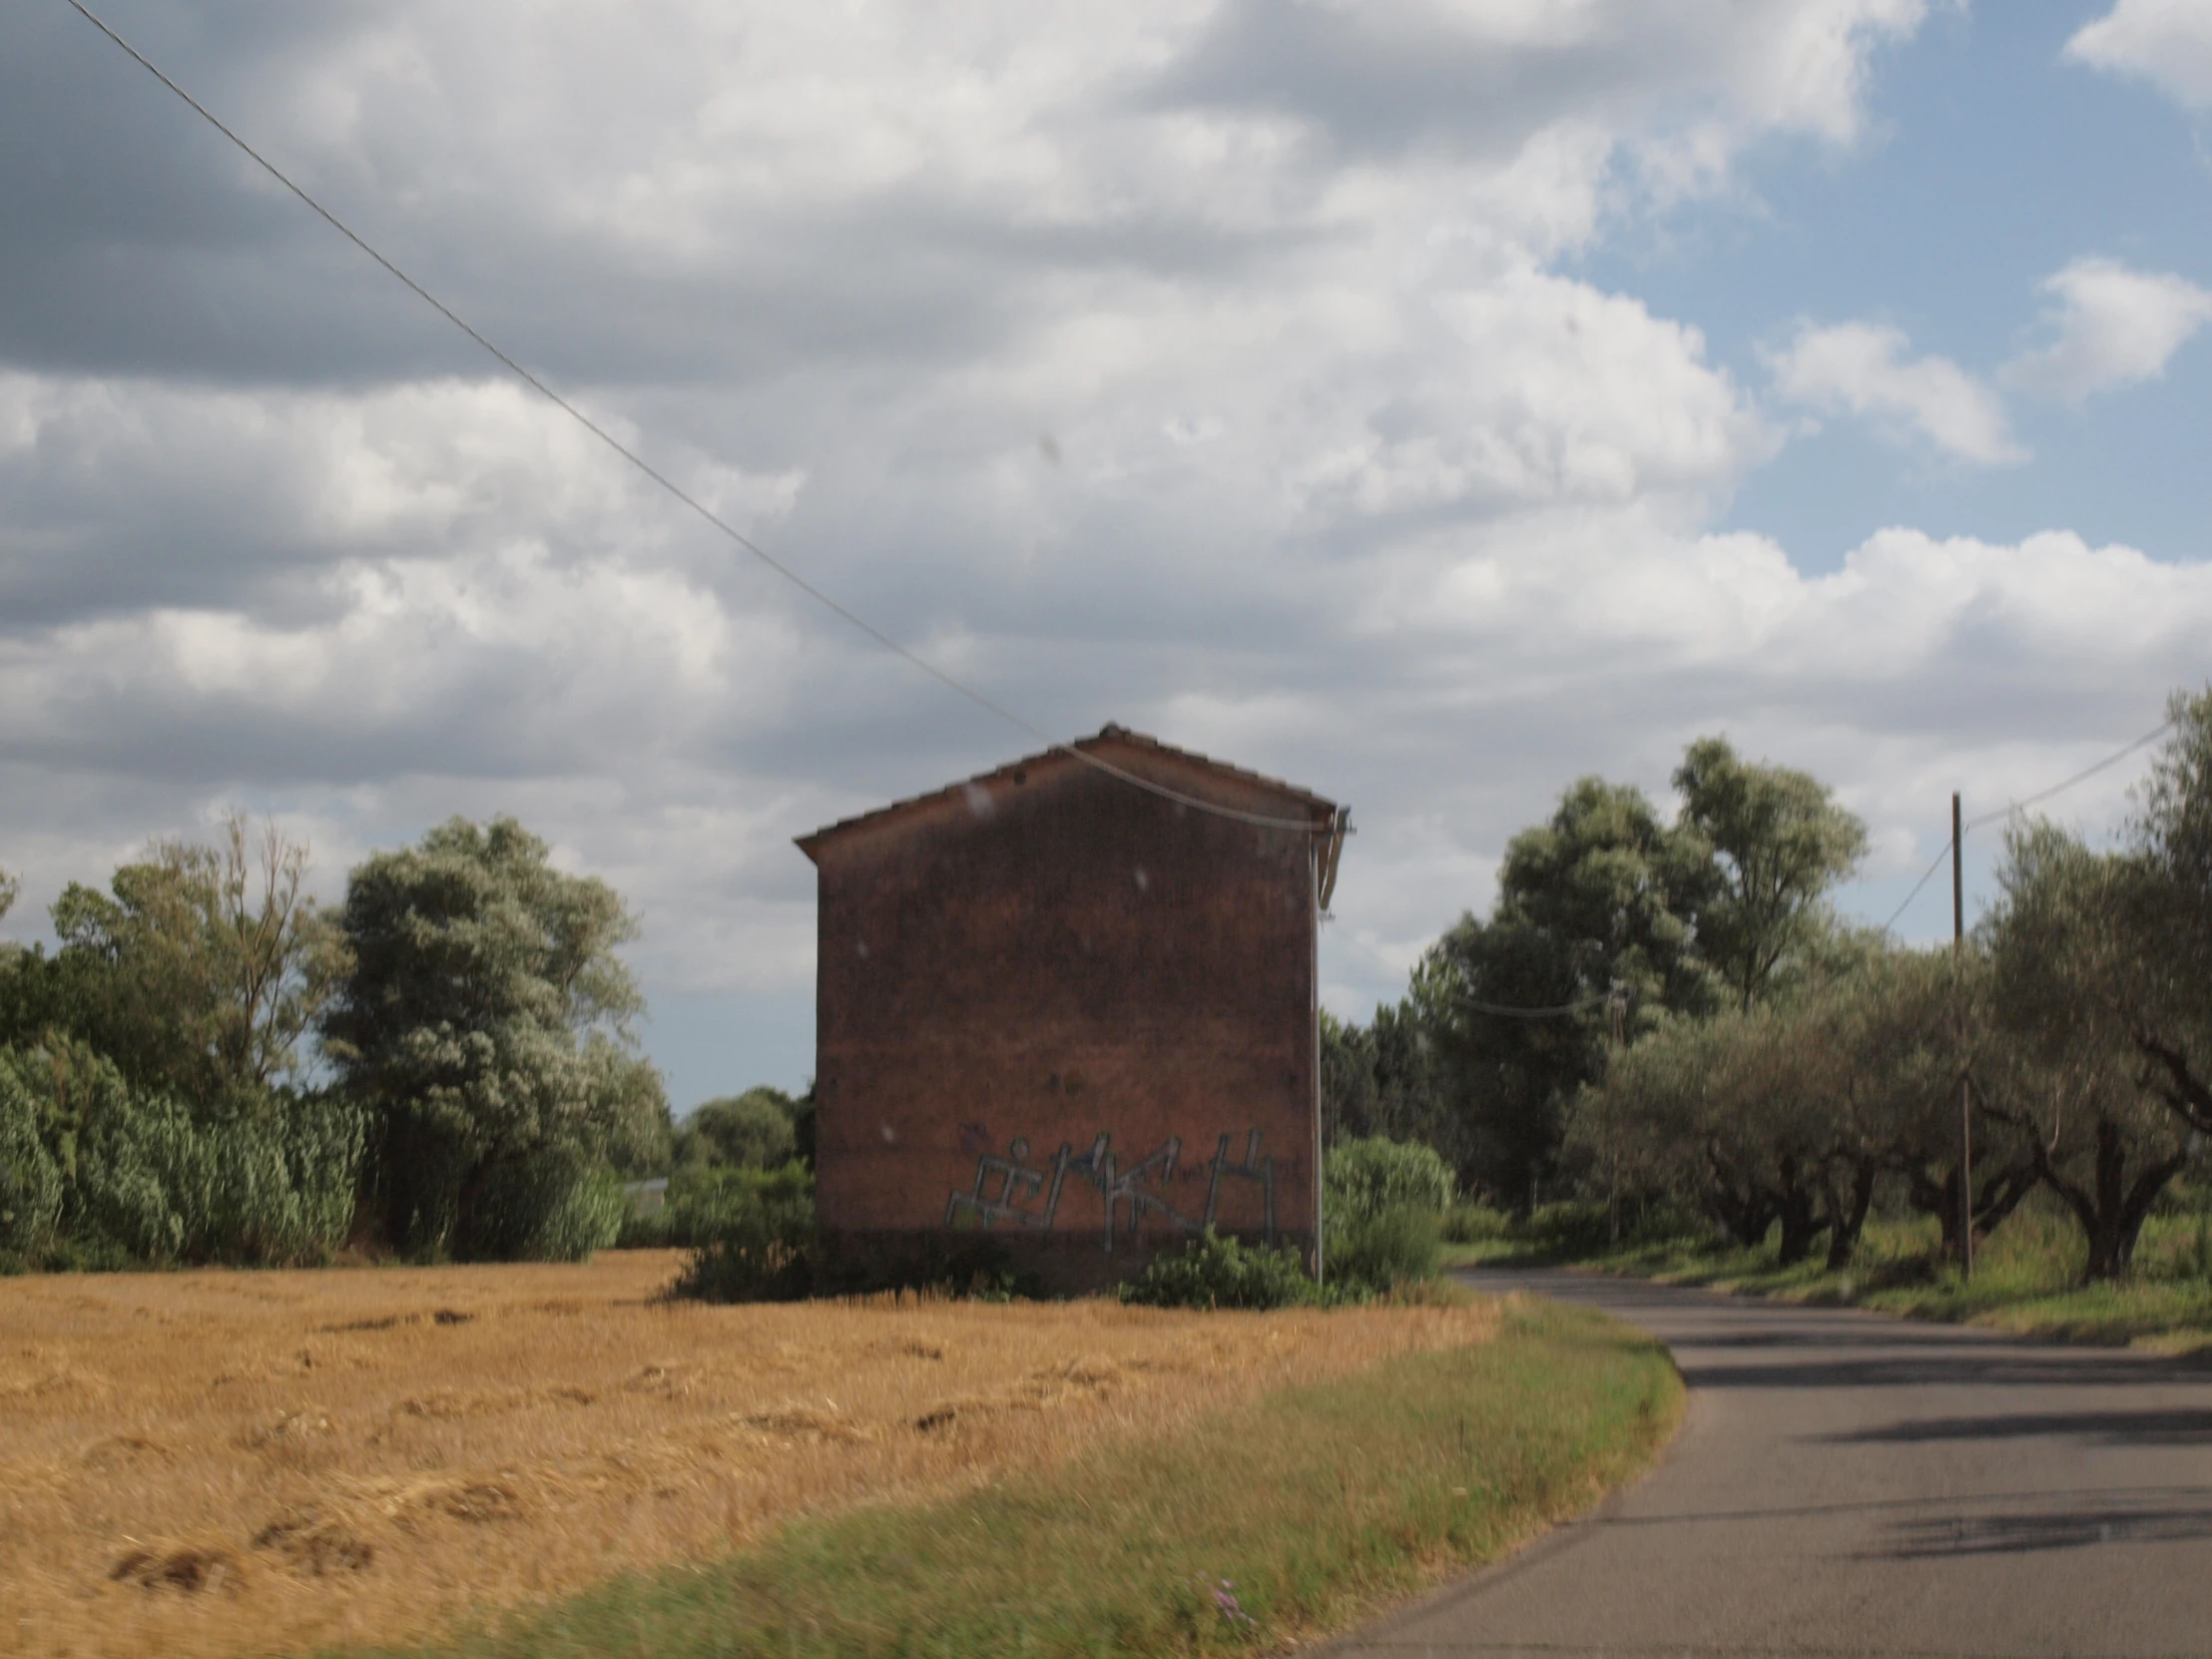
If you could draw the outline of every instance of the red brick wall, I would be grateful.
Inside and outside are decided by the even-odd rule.
[[[1211,1197],[1219,1230],[1258,1236],[1266,1222],[1262,1181],[1216,1165],[1228,1136],[1226,1165],[1271,1168],[1275,1235],[1310,1254],[1317,1211],[1313,839],[1186,809],[1062,758],[821,840],[818,993],[819,1208],[826,1246],[865,1235],[982,1227],[1059,1280],[1108,1281],[1203,1218]],[[1305,816],[1297,802],[1137,746],[1112,746],[1106,758],[1193,794],[1271,816]],[[1105,1178],[1112,1177],[1114,1254],[1108,1267]]]

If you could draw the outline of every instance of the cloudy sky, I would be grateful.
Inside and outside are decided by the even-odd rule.
[[[1949,791],[1980,812],[2068,775],[2156,725],[2166,693],[2212,677],[2212,0],[1544,0],[711,3],[707,0],[89,0],[109,21],[397,263],[749,534],[911,648],[1056,735],[1118,721],[1351,802],[1358,823],[1323,949],[1328,1002],[1362,1016],[1459,911],[1486,907],[1503,843],[1587,772],[1665,789],[1683,744],[1707,731],[1830,780],[1875,833],[1848,908],[1881,920],[1943,844]],[[792,835],[1035,747],[830,616],[668,501],[313,219],[61,0],[11,0],[0,20],[0,864],[25,877],[9,933],[35,939],[64,880],[99,879],[154,834],[200,835],[229,807],[273,814],[309,838],[326,898],[350,861],[454,814],[513,813],[633,899],[655,1051],[678,1102],[812,1069],[813,877]],[[2092,832],[2124,814],[2133,761],[2052,804]],[[1904,914],[1909,938],[1948,931],[1939,882]]]

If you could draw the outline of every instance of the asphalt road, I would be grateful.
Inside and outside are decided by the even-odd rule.
[[[1686,1423],[1662,1465],[1584,1520],[1553,1533],[1521,1555],[1322,1650],[1334,1659],[1463,1655],[2212,1655],[2212,1368],[2104,1350],[2054,1345],[1843,1311],[1810,1310],[1578,1275],[1515,1272],[1466,1275],[1481,1290],[1525,1289],[1602,1308],[1666,1342],[1691,1389]]]

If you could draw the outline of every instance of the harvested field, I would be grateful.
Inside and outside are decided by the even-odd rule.
[[[995,1306],[895,1299],[785,1307],[717,1308],[655,1301],[679,1262],[676,1253],[623,1252],[588,1265],[0,1279],[0,1648],[26,1655],[221,1655],[422,1635],[467,1609],[561,1596],[626,1568],[705,1558],[752,1540],[790,1515],[980,1485],[1288,1383],[1345,1376],[1393,1355],[1481,1341],[1496,1325],[1489,1306],[1203,1315],[1084,1304]]]

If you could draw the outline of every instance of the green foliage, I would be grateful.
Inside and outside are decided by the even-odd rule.
[[[854,1249],[849,1242],[834,1260],[817,1263],[813,1288],[816,1296],[867,1296],[896,1291],[932,1292],[958,1299],[1003,1302],[1019,1299],[1042,1300],[1047,1293],[1036,1275],[1016,1268],[999,1240],[982,1234],[932,1232],[908,1236],[898,1241],[882,1240]]]
[[[15,1249],[32,1262],[52,1257],[101,1265],[214,1263],[284,1265],[320,1263],[342,1242],[353,1208],[365,1129],[358,1110],[332,1095],[278,1093],[268,1098],[262,1114],[202,1121],[169,1097],[133,1091],[112,1062],[59,1038],[48,1048],[0,1050],[0,1135],[10,1144],[9,1165],[36,1187],[41,1159],[54,1173],[56,1202],[42,1239]],[[26,1125],[37,1152],[19,1156]]]
[[[1671,826],[1639,790],[1585,777],[1567,789],[1550,821],[1513,836],[1500,869],[1496,900],[1487,919],[1465,916],[1425,953],[1412,978],[1407,1008],[1437,1054],[1437,1091],[1448,1107],[1412,1133],[1447,1154],[1465,1185],[1509,1204],[1534,1204],[1541,1183],[1557,1179],[1578,1096],[1602,1081],[1615,1035],[1634,1042],[1671,1021],[1703,1019],[1724,1004],[1743,1010],[1842,970],[1869,945],[1838,928],[1824,900],[1856,864],[1865,844],[1865,829],[1807,774],[1741,760],[1723,738],[1692,743],[1674,779],[1684,806]],[[1519,1018],[1519,1011],[1560,1009],[1569,1013]]]
[[[1471,1159],[1475,1147],[1454,1107],[1442,1054],[1412,1002],[1377,1006],[1373,1022],[1365,1027],[1349,1024],[1324,1011],[1321,1016],[1321,1042],[1324,1146],[1329,1148],[1341,1140],[1377,1135],[1431,1145],[1456,1169]]]
[[[1332,1286],[1358,1294],[1382,1294],[1397,1283],[1427,1280],[1436,1273],[1442,1216],[1451,1206],[1456,1187],[1452,1171],[1431,1147],[1369,1136],[1340,1142],[1325,1156],[1323,1186],[1324,1278]]]
[[[769,1171],[749,1166],[686,1165],[671,1178],[665,1207],[658,1216],[640,1218],[625,1228],[624,1242],[693,1248],[694,1255],[670,1294],[724,1302],[776,1301],[927,1290],[957,1298],[1000,1302],[1045,1295],[1040,1280],[1013,1267],[1002,1244],[988,1237],[919,1234],[899,1244],[847,1252],[829,1262],[818,1254],[813,1205],[814,1177],[810,1167],[794,1162]]]
[[[1831,1267],[1848,1264],[1882,1183],[1896,1184],[1910,1203],[1935,1216],[1956,1215],[1957,1080],[1985,1048],[1985,963],[1976,953],[1870,950],[1838,978],[1814,978],[1748,1009],[1732,1006],[1708,1020],[1669,1020],[1615,1058],[1603,1082],[1580,1097],[1566,1148],[1590,1189],[1649,1205],[1696,1209],[1748,1248],[1780,1222],[1785,1256],[1793,1263],[1826,1235]],[[1976,1195],[1978,1225],[1995,1225],[2031,1184],[2017,1139],[1993,1126],[1979,1136]]]
[[[629,1203],[619,1174],[552,1151],[532,1157],[505,1161],[490,1168],[476,1194],[467,1234],[457,1237],[457,1254],[473,1260],[582,1261],[617,1242]]]
[[[40,1116],[36,1100],[10,1067],[0,1063],[0,1270],[18,1269],[43,1257],[53,1242],[64,1196],[61,1174],[39,1136]]]
[[[430,831],[414,849],[376,854],[351,872],[341,922],[353,969],[323,1021],[324,1044],[348,1091],[374,1119],[374,1186],[388,1240],[408,1252],[476,1257],[570,1251],[602,1230],[600,1200],[577,1190],[603,1162],[634,1162],[666,1117],[659,1076],[638,1051],[629,1024],[643,1004],[614,948],[635,932],[621,899],[603,882],[554,870],[545,844],[509,818],[481,827],[457,819]]]
[[[766,1171],[756,1167],[695,1164],[681,1165],[671,1176],[658,1217],[661,1246],[690,1249],[705,1244],[718,1235],[727,1220],[757,1203],[763,1190],[777,1190],[795,1180],[811,1192],[811,1182],[802,1172],[787,1174],[785,1170]]]
[[[1209,1229],[1179,1253],[1157,1255],[1136,1278],[1117,1287],[1117,1296],[1123,1304],[1157,1307],[1238,1310],[1269,1310],[1315,1301],[1316,1289],[1295,1248],[1287,1245],[1272,1249],[1247,1244]]]
[[[1398,1286],[1433,1280],[1439,1268],[1441,1214],[1427,1205],[1391,1204],[1376,1214],[1349,1217],[1328,1231],[1324,1251],[1324,1272],[1327,1283],[1341,1292],[1361,1295],[1385,1293]]]
[[[795,1125],[799,1104],[782,1090],[758,1085],[736,1096],[714,1098],[697,1107],[678,1132],[676,1158],[678,1165],[692,1162],[773,1169],[791,1161],[798,1151]]]
[[[219,846],[157,840],[142,861],[118,867],[107,894],[72,882],[53,906],[53,923],[63,942],[44,992],[46,1021],[60,1024],[113,1060],[133,1085],[175,1097],[202,1115],[251,1108],[253,1098],[299,1073],[302,1039],[345,968],[343,949],[327,919],[301,887],[307,850],[271,825],[254,836],[245,817],[234,815]],[[18,1028],[17,1042],[34,1034]]]
[[[1604,1251],[1610,1237],[1610,1217],[1606,1204],[1572,1200],[1551,1202],[1534,1209],[1517,1230],[1518,1235],[1544,1256],[1557,1259],[1576,1259]]]
[[[1468,1146],[1459,1168],[1468,1183],[1517,1203],[1552,1166],[1574,1092],[1602,1073],[1608,1021],[1605,999],[1616,992],[1628,999],[1638,1025],[1662,1017],[1669,1010],[1702,1012],[1715,1002],[1716,980],[1696,950],[1691,918],[1716,881],[1710,852],[1697,837],[1668,829],[1642,792],[1589,777],[1570,787],[1550,821],[1513,837],[1500,870],[1497,899],[1487,920],[1466,916],[1427,951],[1412,978],[1411,1001],[1446,1062]],[[1577,1006],[1570,1017],[1518,1018],[1492,1011]]]
[[[1512,1219],[1507,1213],[1487,1204],[1476,1202],[1464,1202],[1455,1205],[1445,1216],[1442,1225],[1442,1237],[1445,1242],[1456,1244],[1488,1243],[1505,1239],[1511,1230]]]
[[[2193,1268],[2201,1217],[2183,1213],[2154,1214],[2146,1223],[2133,1272],[2127,1280],[2083,1282],[2084,1236],[2065,1205],[2046,1192],[2022,1204],[1979,1245],[1973,1278],[1962,1279],[1932,1218],[1878,1219],[1868,1229],[1864,1252],[1847,1270],[1831,1270],[1816,1258],[1785,1268],[1772,1242],[1748,1250],[1710,1237],[1645,1240],[1584,1258],[1617,1272],[1814,1304],[1859,1306],[1894,1314],[2115,1346],[2139,1344],[2167,1353],[2212,1351],[2212,1281]]]
[[[673,1236],[670,1214],[665,1201],[665,1190],[661,1205],[648,1206],[642,1193],[635,1194],[625,1186],[623,1211],[619,1219],[614,1249],[666,1249],[691,1243]]]
[[[1697,949],[1746,1010],[1765,997],[1778,975],[1812,966],[1829,932],[1823,901],[1825,894],[1858,866],[1868,839],[1863,822],[1834,803],[1830,790],[1803,772],[1740,760],[1724,737],[1694,741],[1672,781],[1684,800],[1677,830],[1698,836],[1714,862],[1714,877],[1694,911]]]
[[[2093,852],[2072,835],[2040,822],[2008,831],[1998,901],[1988,921],[1991,1012],[1999,1041],[1976,1074],[1984,1116],[2010,1130],[2027,1151],[2039,1179],[2073,1211],[2087,1241],[2085,1277],[2108,1280],[2126,1275],[2143,1222],[2167,1185],[2189,1165],[2197,1125],[2159,1096],[2157,1068],[2145,1066],[2141,1035],[2154,1017],[2138,998],[2147,918],[2161,903],[2154,866],[2131,854]]]
[[[1409,1206],[1441,1215],[1452,1203],[1456,1185],[1452,1171],[1431,1147],[1377,1136],[1340,1142],[1327,1153],[1324,1163],[1323,1196],[1325,1216],[1369,1218],[1394,1207]]]
[[[718,1170],[680,1200],[678,1213],[698,1246],[670,1294],[712,1302],[792,1301],[808,1297],[815,1289],[815,1209],[813,1173],[797,1165],[766,1172],[742,1169]]]

